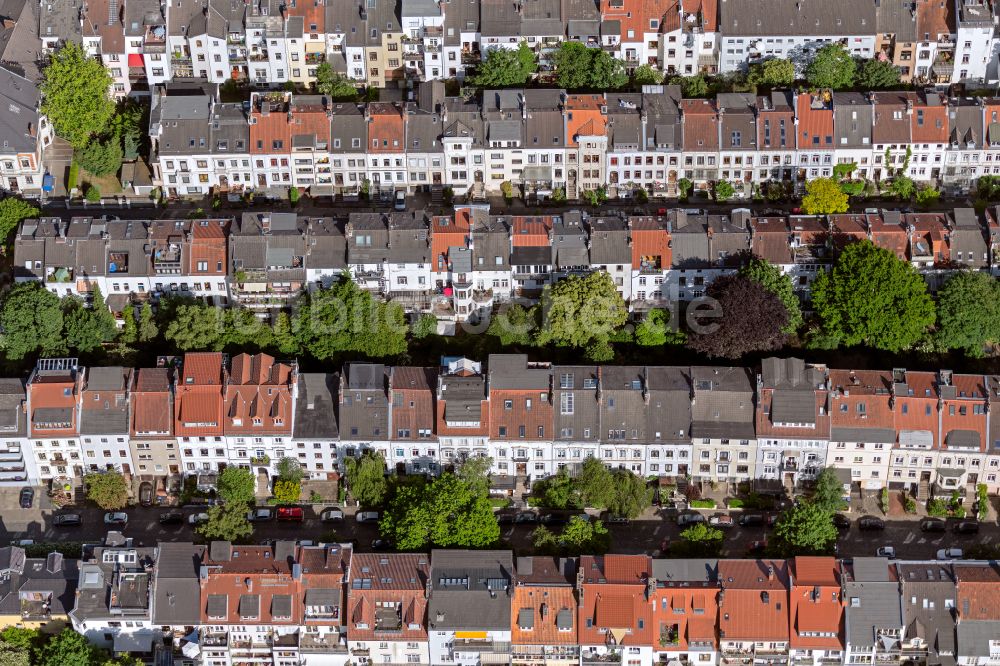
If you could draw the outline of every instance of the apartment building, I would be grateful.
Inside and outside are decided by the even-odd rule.
[[[512,630],[511,617],[511,600],[515,571],[511,551],[434,550],[431,554],[430,582],[428,586],[428,645],[431,664],[454,663],[464,666],[476,666],[482,659],[506,661],[510,650]]]
[[[430,558],[425,554],[394,554],[358,553],[352,557],[350,583],[346,600],[346,609],[349,614],[347,627],[349,634],[348,648],[355,654],[368,654],[374,663],[410,663],[429,664],[427,617],[427,591],[430,580]]]
[[[850,471],[852,483],[859,483],[866,489],[884,488],[889,475],[889,467],[892,449],[896,441],[892,389],[892,373],[885,371],[848,371],[831,369],[829,373],[831,435],[825,466]]]
[[[136,472],[142,479],[173,484],[180,481],[182,465],[174,431],[173,408],[173,371],[170,367],[136,368],[129,398],[130,420],[129,446]]]
[[[5,379],[0,380],[0,439],[0,484],[5,485],[23,484],[36,485],[38,478],[38,474],[35,457],[27,439],[27,395],[24,380],[17,378]]]
[[[377,663],[444,664],[634,664],[648,666],[669,661],[704,664],[800,662],[818,664],[895,663],[911,659],[933,664],[989,665],[996,647],[997,616],[993,601],[1000,587],[995,563],[979,560],[951,562],[865,558],[797,557],[787,560],[652,559],[642,555],[513,558],[509,551],[435,551],[428,553],[354,553],[348,544],[281,541],[259,546],[240,546],[218,541],[203,546],[180,542],[139,549],[115,533],[103,545],[89,546],[80,565],[54,554],[45,559],[25,558],[23,548],[0,550],[0,568],[20,592],[4,597],[12,617],[26,625],[57,617],[61,603],[74,627],[97,645],[143,658],[215,665],[250,662],[272,666],[342,666],[356,658],[378,659]]]
[[[745,368],[731,367],[691,367],[692,388],[690,437],[692,444],[692,459],[698,463],[693,469],[666,459],[662,472],[683,476],[690,473],[697,481],[736,484],[756,478],[756,454],[755,411],[754,407],[755,389],[752,378]],[[650,464],[649,473],[661,473]]]
[[[38,87],[30,80],[10,69],[0,67],[0,101],[8,111],[0,135],[2,146],[0,150],[0,189],[29,198],[41,197],[46,172],[44,165],[47,150],[51,146],[54,136],[53,129],[47,118],[40,110],[40,93]]]
[[[181,460],[186,474],[215,473],[229,462],[225,438],[223,387],[225,382],[225,357],[221,352],[186,353],[176,371],[178,378],[174,390],[174,431],[181,454]]]

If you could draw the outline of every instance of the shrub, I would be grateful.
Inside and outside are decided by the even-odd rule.
[[[917,507],[916,500],[909,496],[904,496],[904,501],[903,499],[905,513],[912,514],[916,513]]]
[[[274,482],[273,497],[275,503],[282,504],[293,504],[299,502],[301,491],[300,483],[297,481],[279,479]]]
[[[744,508],[744,500],[737,498],[731,498],[727,500],[727,506],[732,509],[739,508]]]
[[[101,194],[99,189],[96,186],[88,185],[85,191],[85,198],[88,202],[95,203],[100,202],[101,198]]]
[[[977,495],[976,505],[977,513],[980,520],[984,519],[988,514],[989,506],[989,502],[987,488],[986,484],[978,484],[976,493]]]
[[[716,504],[715,500],[711,499],[698,499],[690,502],[690,507],[696,509],[700,508],[703,509],[712,509],[716,508]]]
[[[289,188],[288,195],[290,204],[293,206],[297,205],[300,199],[301,194],[298,188],[293,186],[294,187]]]
[[[880,494],[880,506],[883,512],[883,513],[887,514],[889,510],[889,492],[887,487],[883,487]]]
[[[67,195],[73,188],[77,187],[79,180],[79,165],[74,159],[69,168],[69,172],[66,187]]]
[[[927,512],[930,517],[946,517],[948,513],[948,508],[945,500],[938,498],[932,498],[927,503]]]

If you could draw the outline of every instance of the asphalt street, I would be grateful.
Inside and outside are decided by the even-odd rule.
[[[103,523],[103,511],[92,506],[54,511],[44,494],[36,494],[35,506],[24,510],[17,505],[17,491],[0,490],[0,543],[29,539],[39,542],[77,541],[97,542],[109,529]],[[919,521],[914,519],[886,520],[885,531],[860,531],[855,523],[859,516],[854,514],[850,529],[842,532],[838,544],[838,555],[845,557],[871,555],[881,546],[894,546],[898,557],[908,559],[934,558],[938,549],[949,547],[969,548],[976,543],[996,545],[1000,542],[1000,527],[994,522],[982,522],[979,535],[956,535],[951,530],[951,520],[947,532],[927,534],[919,531]],[[320,522],[319,513],[324,507],[306,507],[303,523],[269,521],[256,524],[252,540],[257,542],[272,539],[310,539],[316,541],[355,541],[358,550],[369,550],[377,534],[376,524],[357,524],[350,508],[345,521],[331,524]],[[609,525],[614,552],[658,555],[661,548],[677,540],[680,532],[674,511],[650,510],[642,517],[626,525]],[[128,522],[120,531],[145,546],[160,541],[190,541],[199,539],[187,521],[187,517],[205,509],[192,507],[177,509],[186,517],[183,525],[161,525],[158,520],[160,513],[169,510],[159,507],[133,507],[126,510]],[[746,557],[752,543],[768,540],[771,531],[766,528],[743,528],[735,526],[725,532],[724,557]],[[503,543],[522,553],[530,550],[533,524],[503,524],[500,529]],[[53,523],[53,515],[69,512],[78,513],[84,519],[81,527],[56,527]]]

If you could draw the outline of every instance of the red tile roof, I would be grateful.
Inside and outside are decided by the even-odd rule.
[[[632,264],[633,269],[639,269],[645,266],[655,269],[665,269],[670,267],[672,255],[670,245],[670,235],[667,229],[665,221],[651,217],[630,217]]]
[[[959,621],[968,620],[1000,620],[1000,568],[996,564],[970,565],[961,564],[954,567],[957,591],[957,600],[956,609]]]
[[[601,109],[607,103],[603,95],[589,94],[572,94],[567,96],[565,105],[566,111],[566,142],[568,147],[577,147],[577,136],[606,136],[607,116]]]
[[[788,572],[785,561],[781,560],[719,560],[719,575],[724,591],[720,596],[719,613],[720,640],[784,641],[789,639]]]
[[[948,109],[946,101],[937,93],[930,92],[925,95],[917,95],[911,118],[911,140],[915,143],[935,143],[944,144],[948,142]]]
[[[456,209],[454,217],[440,216],[433,217],[430,229],[430,234],[432,253],[432,272],[448,272],[448,252],[451,247],[467,247],[471,228],[471,214],[469,209]]]
[[[797,557],[791,562],[792,586],[790,590],[791,646],[795,648],[812,649],[842,649],[844,612],[839,571],[835,557]]]
[[[403,153],[405,148],[405,119],[402,105],[386,102],[375,102],[368,105],[367,110],[370,120],[368,130],[370,142],[367,152],[372,153]]]
[[[294,367],[285,363],[277,363],[273,357],[265,354],[252,355],[240,354],[233,358],[225,392],[225,406],[226,414],[224,429],[226,434],[265,435],[291,435],[292,424]]]
[[[137,377],[131,396],[132,411],[131,420],[132,436],[170,436],[173,431],[170,385],[170,370],[166,368],[141,368],[136,371]]]
[[[834,149],[833,138],[833,112],[831,104],[821,101],[823,93],[819,93],[815,96],[810,93],[800,93],[796,100],[798,124],[798,135],[796,139],[796,145],[801,150],[830,150]]]
[[[895,419],[892,408],[892,373],[887,371],[871,371],[829,370],[831,423],[832,427],[878,428],[894,429]]]
[[[421,429],[433,434],[435,423],[435,405],[436,373],[434,368],[393,366],[390,376],[390,403],[391,415],[390,422],[394,430],[393,437],[402,440],[422,440],[429,441],[430,437],[420,435]]]
[[[682,114],[682,140],[684,150],[692,152],[713,152],[719,150],[719,117],[714,105],[711,101],[702,99],[687,99],[681,101],[680,106]]]
[[[578,640],[576,619],[577,603],[573,587],[569,585],[533,585],[517,585],[514,589],[511,604],[511,641],[517,645],[576,645]],[[560,629],[557,625],[557,615],[564,610],[569,610],[572,618],[572,625],[569,630]],[[533,622],[531,628],[522,629],[519,625],[519,614],[524,609],[531,609]]]
[[[421,554],[387,554],[359,553],[354,556],[351,566],[351,581],[348,588],[347,621],[352,640],[385,640],[387,634],[377,631],[378,617],[395,609],[401,629],[393,632],[393,640],[419,641],[427,638],[426,612],[427,605],[426,588],[430,573],[428,556]]]
[[[553,220],[551,216],[513,216],[511,220],[511,230],[512,246],[517,247],[546,247],[551,245],[550,235],[553,225]]]
[[[753,217],[750,221],[752,233],[752,241],[751,246],[754,256],[762,258],[773,264],[780,265],[793,263],[794,259],[790,241],[790,230],[787,218],[783,217]]]

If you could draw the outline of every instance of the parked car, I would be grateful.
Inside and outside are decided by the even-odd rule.
[[[210,519],[208,513],[204,512],[200,512],[190,515],[188,518],[188,523],[193,526],[195,526],[206,522]]]
[[[538,514],[530,511],[523,511],[518,513],[517,513],[514,519],[514,522],[520,524],[532,524],[538,522]]]
[[[771,528],[775,526],[779,519],[781,514],[777,513],[771,513],[767,514],[765,519],[767,527]]]
[[[406,203],[405,192],[401,190],[396,190],[394,197],[394,209],[398,211],[406,211]]]
[[[604,521],[606,524],[617,525],[626,525],[630,524],[630,519],[624,516],[609,514],[605,516]]]
[[[680,527],[706,522],[706,517],[699,513],[690,512],[692,513],[683,513],[678,515],[677,520],[677,525]]]
[[[763,553],[767,549],[767,544],[766,540],[753,540],[748,549],[748,554],[752,556],[759,555]]]
[[[885,524],[883,520],[874,516],[863,516],[858,521],[858,526],[860,530],[870,531],[873,530],[884,530]]]
[[[946,532],[946,524],[944,520],[930,518],[921,521],[920,526],[921,531],[926,532]]]
[[[956,548],[939,549],[936,554],[936,559],[941,560],[963,559],[963,553],[962,549]]]
[[[300,507],[279,507],[277,510],[277,521],[303,522],[304,518],[304,510]]]
[[[371,547],[373,551],[386,551],[392,549],[392,545],[390,541],[386,539],[378,538],[371,541]]]
[[[497,512],[497,522],[502,525],[509,524],[514,524],[516,515],[514,513],[507,511],[509,512]]]
[[[746,513],[739,517],[738,523],[742,527],[762,527],[765,523],[765,519],[762,514]]]
[[[895,559],[896,555],[895,550],[893,546],[884,546],[878,548],[876,552],[876,557],[885,557],[891,559]]]
[[[26,487],[21,490],[19,498],[20,507],[26,509],[33,507],[34,493],[34,489],[30,487]]]
[[[545,525],[554,526],[559,526],[568,524],[570,516],[564,513],[549,513],[538,516],[538,522]],[[536,515],[532,513],[531,515]]]
[[[720,529],[729,529],[735,526],[735,522],[732,516],[725,514],[716,514],[709,519],[709,524]]]
[[[151,506],[153,502],[154,492],[153,484],[149,482],[144,482],[140,484],[139,493],[139,501],[142,506]]]
[[[255,509],[251,509],[247,514],[247,520],[252,523],[257,522],[262,522],[271,520],[275,516],[271,508],[257,508]]]
[[[957,534],[961,534],[965,535],[976,534],[979,532],[979,523],[975,521],[963,520],[956,524],[953,530]]]
[[[179,511],[170,511],[159,514],[159,523],[162,525],[176,525],[184,523],[184,514]]]
[[[344,519],[344,512],[340,509],[334,508],[330,508],[321,512],[320,517],[321,521],[326,523],[337,522],[342,522]]]
[[[837,528],[841,530],[849,529],[851,524],[850,518],[844,514],[840,513],[834,513],[833,520],[834,524]]]
[[[128,520],[128,515],[124,512],[109,512],[104,515],[104,523],[107,525],[119,525],[123,526],[127,524]]]
[[[356,513],[356,521],[360,523],[377,522],[379,519],[379,513],[375,511],[364,511]]]
[[[59,527],[77,527],[82,525],[82,518],[80,514],[70,513],[57,515],[53,518],[53,525]]]

